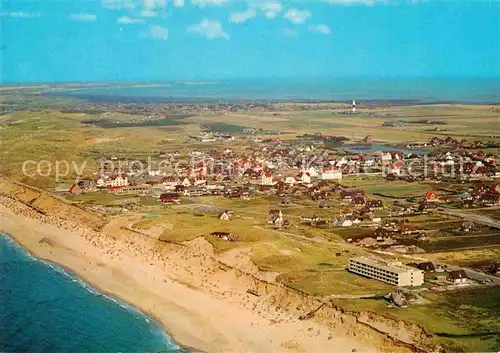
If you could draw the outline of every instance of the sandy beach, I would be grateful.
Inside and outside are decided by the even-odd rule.
[[[110,222],[99,232],[80,224],[49,215],[43,215],[22,203],[5,196],[0,196],[0,231],[9,235],[38,258],[54,262],[70,270],[84,280],[105,293],[121,299],[137,307],[160,322],[174,339],[181,345],[208,352],[365,352],[388,351],[409,351],[403,347],[398,348],[382,335],[366,330],[360,330],[359,325],[328,325],[310,320],[299,320],[297,314],[284,309],[272,299],[271,292],[267,297],[257,297],[246,292],[249,283],[247,278],[234,271],[228,271],[215,262],[212,246],[202,238],[195,239],[184,246],[163,243],[121,229],[119,218]],[[239,265],[247,270],[258,272],[252,265],[233,254],[225,254],[225,259],[239,258]]]

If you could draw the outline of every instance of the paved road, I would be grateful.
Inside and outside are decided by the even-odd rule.
[[[339,246],[345,249],[349,249],[359,251],[359,247],[355,246],[354,244],[333,242],[321,237],[310,238],[294,233],[287,232],[282,230],[272,230],[275,234],[283,236],[292,240],[300,240],[318,244]],[[448,209],[444,209],[443,213],[472,220],[471,221],[487,225],[494,224],[494,227],[500,229],[500,222],[494,220],[489,217],[481,215],[468,214],[460,210]],[[449,270],[453,270],[464,269],[470,279],[484,280],[488,279],[492,280],[494,284],[500,285],[500,278],[492,275],[466,268],[456,266],[440,262],[441,265],[446,265]],[[415,255],[403,254],[381,251],[373,251],[376,253],[378,252],[392,255],[398,257],[404,257],[412,260],[421,261],[428,261],[428,259]],[[212,204],[188,204],[173,206],[177,208],[190,207],[200,207],[215,208],[219,207]],[[267,216],[267,213],[262,212],[235,209],[238,213],[245,214],[243,213]],[[257,225],[253,228],[269,230],[268,229]]]
[[[500,229],[500,222],[488,216],[477,214],[473,214],[456,209],[443,208],[437,212],[445,214],[462,218],[470,221],[476,223],[481,224],[499,229]]]

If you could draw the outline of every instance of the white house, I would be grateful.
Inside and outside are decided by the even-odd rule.
[[[118,174],[118,175],[111,177],[109,181],[106,186],[117,187],[121,187],[128,186],[129,184],[129,182],[127,174]]]
[[[392,160],[392,156],[390,152],[386,152],[388,153],[382,153],[380,156],[381,160],[384,161],[390,161]]]
[[[354,223],[350,220],[346,219],[345,220],[341,220],[337,222],[337,226],[348,227],[352,226],[353,224]]]
[[[310,184],[311,182],[311,175],[307,172],[301,172],[296,176],[296,180],[305,184]]]
[[[319,174],[317,168],[313,166],[311,166],[304,171],[307,173],[309,173],[310,177],[318,177]]]
[[[267,172],[263,172],[261,175],[261,185],[273,185],[273,178],[272,174]]]
[[[461,270],[454,270],[448,273],[447,280],[455,284],[462,284],[467,282],[467,278],[468,278],[466,273],[464,270],[460,269]]]
[[[103,177],[99,177],[101,178],[97,179],[96,184],[97,187],[100,188],[106,187],[106,179]]]
[[[320,173],[319,175],[319,179],[324,180],[338,180],[342,179],[342,171],[338,169],[331,167],[324,167]]]
[[[191,186],[191,182],[188,178],[184,178],[181,183],[181,185],[183,185],[185,187]]]

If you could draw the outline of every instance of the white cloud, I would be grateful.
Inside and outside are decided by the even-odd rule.
[[[327,35],[331,34],[331,30],[328,25],[323,24],[320,24],[316,25],[312,25],[308,27],[308,30],[314,32],[316,32],[322,34]]]
[[[283,7],[280,2],[265,2],[267,3],[258,4],[259,8],[263,11],[271,11],[278,12],[282,11]]]
[[[143,17],[147,17],[149,18],[158,16],[158,14],[157,10],[161,9],[160,10],[165,8],[167,4],[167,0],[142,0],[142,11],[140,12],[140,16]]]
[[[143,17],[148,17],[148,18],[152,17],[156,17],[158,14],[157,12],[149,9],[144,9],[146,10],[141,11],[140,16]]]
[[[183,7],[185,3],[185,1],[183,0],[174,0],[173,3],[174,6],[177,7]]]
[[[223,30],[222,24],[218,21],[203,19],[199,24],[195,24],[188,27],[187,30],[190,33],[197,33],[205,37],[210,40],[218,38],[223,38],[227,40],[229,39],[229,35]]]
[[[306,10],[300,10],[293,8],[287,11],[284,16],[286,19],[295,24],[303,24],[311,15],[310,11]]]
[[[97,20],[97,16],[95,14],[85,13],[80,13],[76,14],[72,14],[69,16],[71,20],[86,22],[89,22]]]
[[[153,38],[161,40],[167,40],[169,35],[169,32],[167,28],[161,26],[155,25],[151,26],[150,27],[150,33]]]
[[[165,8],[167,3],[166,0],[143,0],[143,8],[146,10],[154,10],[158,8],[163,9],[161,8]]]
[[[122,24],[134,24],[143,23],[144,21],[143,19],[133,18],[129,17],[125,15],[117,19],[117,23]]]
[[[281,28],[281,33],[285,36],[292,38],[298,38],[298,31],[297,31],[293,29],[287,28],[283,28],[282,30]]]
[[[277,17],[277,13],[273,11],[269,11],[265,12],[265,17],[269,19],[273,19]]]
[[[220,6],[227,2],[227,0],[191,0],[191,3],[195,6],[199,6],[197,7],[203,8],[207,6]]]
[[[376,1],[374,0],[327,0],[328,3],[336,5],[359,5],[372,6],[374,5]]]
[[[278,13],[282,11],[283,7],[281,3],[273,1],[270,2],[266,2],[262,3],[258,2],[253,2],[252,1],[251,6],[258,11],[263,13],[265,17],[269,19],[273,19],[276,18]]]
[[[247,21],[256,17],[256,14],[255,10],[249,8],[248,10],[241,12],[231,12],[229,16],[229,21],[235,23],[243,23]]]
[[[101,6],[106,9],[113,10],[129,9],[133,9],[136,8],[137,3],[136,1],[126,0],[101,0]]]
[[[2,12],[2,16],[8,16],[14,18],[26,18],[24,19],[32,18],[36,18],[41,17],[41,14],[39,13],[26,12],[20,11],[15,12],[3,13]]]

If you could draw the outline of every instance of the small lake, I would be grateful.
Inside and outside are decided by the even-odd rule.
[[[344,151],[362,154],[373,154],[377,152],[394,152],[398,151],[407,154],[413,153],[419,155],[424,155],[429,152],[424,150],[418,149],[412,149],[406,148],[387,145],[374,144],[370,145],[358,145],[352,144],[354,145],[345,145],[338,148]]]

